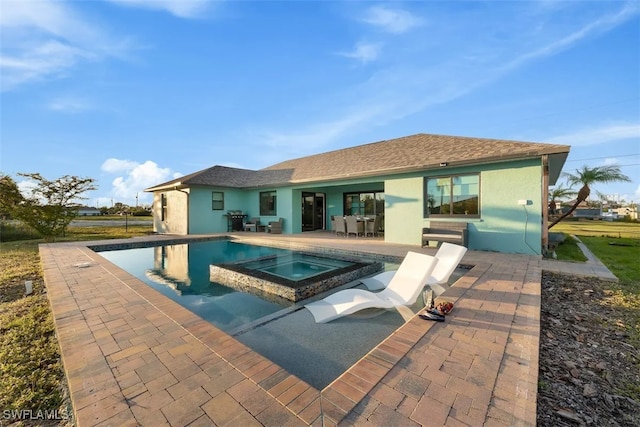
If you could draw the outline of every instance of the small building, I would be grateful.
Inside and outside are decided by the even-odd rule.
[[[619,217],[623,217],[623,218],[627,217],[631,220],[638,220],[638,214],[637,207],[633,206],[629,206],[625,207],[622,207],[610,210],[617,215]]]
[[[602,219],[603,213],[601,207],[579,207],[575,209],[572,215],[574,218],[581,219],[590,219],[595,220]]]
[[[252,170],[215,166],[145,189],[153,194],[154,230],[159,233],[185,234],[206,234],[232,231],[230,217],[259,218],[262,224],[282,218],[283,233],[299,233],[331,229],[331,217],[337,215],[383,215],[384,242],[421,245],[423,227],[428,227],[431,220],[467,223],[469,249],[514,253],[541,254],[547,243],[547,214],[548,186],[556,183],[571,147],[563,145],[440,135],[419,134],[405,137],[366,144],[285,161],[259,170]]]
[[[88,207],[84,206],[86,207],[80,207],[78,210],[78,216],[97,216],[101,215],[101,211],[99,209],[92,207]]]

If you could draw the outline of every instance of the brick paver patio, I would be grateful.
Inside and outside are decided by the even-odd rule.
[[[468,251],[462,263],[474,267],[444,294],[456,307],[444,323],[427,322],[415,316],[323,390],[316,389],[96,254],[84,242],[42,245],[40,252],[77,426],[205,426],[366,425],[377,426],[404,425],[449,426],[476,425],[535,426],[537,388],[541,269],[584,275],[596,275],[612,281],[616,279],[597,259],[586,265],[543,260],[538,257]],[[433,254],[436,249],[387,244],[375,239],[335,238],[329,233],[306,233],[298,235],[258,236],[273,242],[402,256],[409,250]],[[237,233],[237,238],[256,238],[256,233]],[[164,241],[166,236],[151,236],[147,240]]]

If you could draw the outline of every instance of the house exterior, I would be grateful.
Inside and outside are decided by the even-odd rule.
[[[637,207],[635,206],[628,206],[624,207],[621,207],[609,210],[613,213],[618,216],[616,217],[620,217],[624,218],[627,217],[631,220],[638,220],[638,214]]]
[[[383,215],[384,242],[421,245],[421,231],[432,220],[469,223],[469,249],[512,253],[541,254],[547,243],[547,210],[548,186],[556,183],[569,152],[570,146],[561,145],[426,134],[418,134],[328,152],[285,161],[260,170],[252,170],[215,166],[145,189],[153,194],[154,231],[180,235],[228,232],[235,228],[230,219],[233,213],[250,218],[259,217],[262,225],[283,218],[283,233],[296,233],[331,229],[331,217],[335,215]]]

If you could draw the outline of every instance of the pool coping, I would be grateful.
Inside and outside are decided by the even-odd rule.
[[[474,267],[443,295],[457,307],[444,323],[428,322],[414,316],[323,390],[317,390],[88,249],[95,241],[40,245],[40,253],[77,425],[186,425],[193,422],[224,424],[229,422],[268,425],[323,425],[366,422],[381,425],[402,421],[413,423],[535,425],[536,421],[537,368],[540,304],[540,280],[543,261],[538,257],[469,251],[462,262]],[[372,253],[395,260],[408,250],[434,254],[436,249],[361,241],[365,239],[331,239],[332,250]],[[326,247],[328,237],[261,236],[258,240],[271,245]],[[154,236],[143,239],[129,239],[108,244],[184,241],[174,236]],[[250,242],[256,237],[237,232],[234,236]]]

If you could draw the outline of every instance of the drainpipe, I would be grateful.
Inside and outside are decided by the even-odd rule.
[[[187,235],[190,234],[190,223],[189,210],[190,212],[189,205],[189,192],[179,189],[177,185],[176,187],[175,185],[174,190],[185,194],[186,196],[186,211],[187,231]]]
[[[541,204],[542,208],[542,233],[541,240],[543,256],[545,255],[548,250],[548,214],[549,176],[549,172],[548,155],[543,155],[542,158],[543,175],[542,178],[542,199],[543,199]]]

